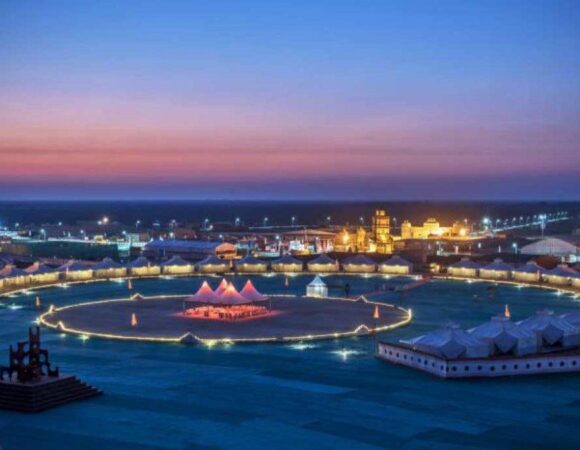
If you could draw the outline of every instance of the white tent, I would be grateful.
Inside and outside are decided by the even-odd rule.
[[[342,264],[344,271],[350,273],[366,273],[375,272],[377,265],[375,261],[368,257],[364,255],[359,254],[345,259]]]
[[[477,263],[472,261],[465,257],[459,261],[453,264],[448,267],[448,273],[453,276],[468,277],[476,277],[481,266]]]
[[[236,271],[244,273],[262,273],[267,271],[268,265],[267,263],[261,260],[250,255],[248,255],[243,258],[235,262]]]
[[[163,273],[166,274],[173,274],[177,275],[182,274],[191,274],[194,270],[194,266],[189,262],[185,260],[179,256],[176,255],[161,264]]]
[[[378,269],[379,273],[398,275],[406,275],[411,273],[413,268],[413,264],[405,259],[398,255],[394,255],[389,259],[379,264]]]
[[[150,263],[146,257],[142,256],[126,265],[130,274],[137,276],[152,276],[159,275],[161,271],[160,265]]]
[[[534,316],[533,316],[517,323],[517,325],[524,329],[535,333],[540,341],[541,345],[545,345],[549,346],[560,345],[564,347],[575,346],[580,344],[580,329],[561,317],[554,315],[553,311],[548,310],[538,311]]]
[[[407,340],[402,340],[401,342],[417,350],[447,359],[470,358],[482,358],[490,356],[490,350],[488,344],[462,330],[457,326],[453,324],[443,328],[415,338]]]
[[[318,275],[307,285],[306,292],[307,297],[328,297],[328,287]]]
[[[299,260],[289,255],[285,255],[280,258],[276,260],[271,263],[272,270],[276,272],[301,272],[303,269],[303,263]]]
[[[245,284],[240,293],[243,297],[254,302],[256,302],[268,300],[268,297],[264,295],[257,290],[253,284],[251,280],[247,280]]]
[[[480,269],[479,274],[481,278],[492,279],[509,279],[513,268],[510,264],[505,263],[502,259],[498,258],[491,263],[481,268]]]
[[[536,334],[517,325],[507,318],[503,316],[492,317],[492,320],[469,330],[468,331],[471,335],[489,344],[492,354],[503,354],[512,353],[518,356],[529,354],[537,353],[539,350],[538,340]]]
[[[307,263],[308,270],[311,272],[319,272],[323,273],[328,272],[338,272],[338,265],[337,261],[331,258],[325,254],[321,254],[320,256],[312,260]]]
[[[528,263],[512,270],[512,275],[513,279],[518,281],[525,282],[539,282],[543,273],[545,273],[545,269],[537,264],[533,261],[529,261]]]
[[[210,255],[197,263],[196,266],[200,273],[223,273],[228,271],[230,267],[228,263],[214,255]]]

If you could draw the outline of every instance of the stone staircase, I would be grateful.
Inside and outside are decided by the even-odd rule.
[[[97,396],[103,394],[100,390],[83,382],[75,376],[70,375],[53,378],[46,377],[42,380],[38,382],[27,383],[0,381],[0,409],[5,409],[24,412],[37,412],[62,405],[71,402]]]

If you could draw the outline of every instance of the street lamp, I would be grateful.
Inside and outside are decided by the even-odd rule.
[[[238,217],[236,217],[235,221],[235,225],[237,228],[240,224],[240,218]]]
[[[263,226],[266,227],[269,219],[267,218],[269,217],[264,217],[263,222]]]
[[[292,216],[291,219],[291,225],[294,226],[296,221],[296,217],[294,216]]]
[[[518,245],[515,241],[512,245],[512,246],[514,249],[514,253],[517,254],[518,246]]]

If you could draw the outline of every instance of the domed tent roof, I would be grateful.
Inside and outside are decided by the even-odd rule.
[[[448,267],[462,269],[460,268],[467,269],[480,269],[481,265],[475,262],[470,260],[467,258],[462,258],[461,260],[449,266]]]
[[[205,258],[199,261],[196,265],[199,266],[206,266],[223,265],[227,266],[228,264],[227,262],[221,259],[214,255],[210,255]]]
[[[500,353],[507,353],[517,349],[521,353],[533,353],[538,350],[537,339],[534,333],[518,326],[507,318],[503,316],[492,317],[491,321],[485,323],[467,331],[473,336],[488,342],[494,347],[498,349]]]
[[[486,270],[501,271],[512,271],[514,267],[507,263],[503,262],[503,260],[499,258],[497,258],[491,263],[483,267],[482,269]]]
[[[67,272],[81,271],[92,270],[92,267],[88,265],[74,260],[71,260],[61,266],[57,269],[60,272],[64,272],[69,271]]]
[[[93,267],[94,270],[118,269],[123,267],[121,264],[117,263],[110,258],[106,257],[100,262],[95,264]]]
[[[489,356],[490,352],[488,344],[460,329],[455,325],[449,325],[443,328],[415,338],[400,341],[418,350],[448,359],[483,357]]]
[[[370,258],[364,255],[360,254],[346,258],[343,262],[343,265],[349,265],[364,266],[369,265],[376,266],[376,262]]]
[[[207,281],[204,281],[196,293],[192,296],[186,297],[185,301],[189,302],[206,303],[214,303],[218,302],[219,298],[215,293],[210,286]]]
[[[192,264],[179,256],[175,255],[168,260],[160,264],[164,267],[177,266],[189,266]]]
[[[533,261],[529,261],[529,262],[522,266],[513,269],[513,272],[522,273],[539,274],[537,273],[542,274],[546,272],[546,270],[542,267],[537,264]]]
[[[289,255],[285,255],[275,260],[271,263],[274,265],[280,264],[291,265],[302,265],[301,261]]]
[[[308,265],[336,265],[337,261],[331,258],[326,254],[322,254],[316,258],[312,260],[308,261]]]
[[[380,265],[391,266],[403,266],[412,267],[413,265],[412,263],[403,258],[398,255],[393,256],[387,260],[382,262]]]
[[[268,297],[260,293],[254,286],[251,280],[247,280],[243,288],[239,293],[245,298],[252,301],[264,301],[268,299]]]
[[[246,255],[245,257],[235,262],[235,265],[267,265],[267,263],[266,262],[254,257],[251,255]]]
[[[214,291],[217,296],[221,296],[225,291],[227,288],[229,284],[227,280],[224,278],[222,278],[222,280]]]
[[[31,275],[38,275],[42,274],[53,273],[57,270],[49,266],[36,262],[24,270],[26,271],[25,272]]]
[[[141,256],[129,263],[127,265],[128,268],[138,268],[149,267],[151,264],[147,258],[143,256]]]

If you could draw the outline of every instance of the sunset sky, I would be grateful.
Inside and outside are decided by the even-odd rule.
[[[205,0],[189,1],[42,1],[4,0],[0,2],[0,199],[122,198],[239,199],[580,199],[580,1],[298,1]]]

